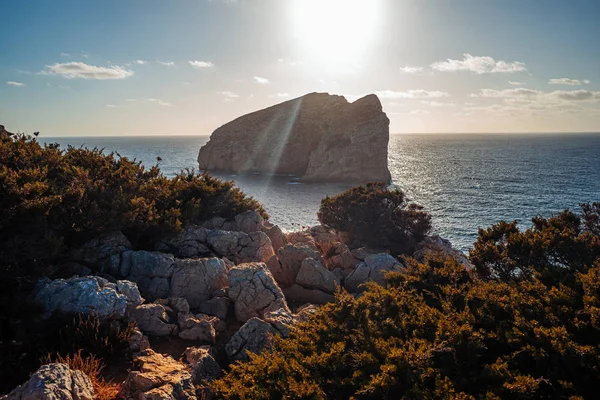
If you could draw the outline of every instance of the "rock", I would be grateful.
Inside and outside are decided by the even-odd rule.
[[[307,229],[302,231],[298,231],[290,232],[286,234],[286,238],[288,243],[294,245],[299,245],[310,248],[315,251],[319,251],[319,250],[313,237]]]
[[[171,289],[170,294],[172,296],[185,298],[188,302],[191,308],[198,308],[202,302],[209,299],[214,291],[228,286],[228,270],[223,260],[216,258],[209,258],[207,259],[190,259],[176,260],[170,284]]]
[[[184,360],[191,366],[194,379],[196,383],[203,381],[210,381],[219,378],[221,374],[221,368],[211,353],[209,346],[202,346],[200,347],[190,347],[186,349],[183,355]]]
[[[268,312],[264,314],[264,321],[270,323],[279,333],[283,337],[288,337],[291,329],[295,322],[294,316],[288,311],[283,309],[279,309],[279,310]]]
[[[340,279],[334,275],[331,271],[327,270],[319,261],[311,258],[306,258],[302,263],[296,279],[296,283],[304,288],[315,289],[328,293],[334,293],[340,285]]]
[[[121,255],[120,274],[135,282],[143,296],[151,300],[168,297],[171,289],[170,284],[171,277],[175,268],[175,260],[173,255],[158,252],[138,251],[126,251]]]
[[[209,233],[207,241],[209,245],[219,256],[228,258],[232,260],[237,264],[248,262],[265,262],[274,255],[273,247],[269,238],[264,232],[252,232],[248,234],[241,232],[214,230]]]
[[[112,283],[101,277],[92,276],[79,278],[48,280],[41,281],[35,297],[36,301],[44,305],[46,312],[43,317],[49,318],[52,313],[57,311],[69,314],[76,314],[95,315],[101,318],[113,317],[118,318],[124,317],[129,309],[141,304],[142,300],[135,284],[127,281],[120,281],[116,284]]]
[[[339,242],[334,242],[331,248],[332,254],[329,259],[330,263],[335,267],[337,267],[344,271],[344,276],[347,276],[360,262],[360,260],[354,257],[348,246],[343,243]]]
[[[14,135],[14,134],[6,130],[4,126],[2,125],[0,125],[0,138],[8,138]]]
[[[207,229],[212,230],[232,231],[236,231],[237,227],[235,221],[228,220],[224,218],[220,217],[213,217],[212,219],[203,223],[202,226]]]
[[[170,323],[170,318],[164,305],[158,304],[144,304],[137,307],[132,313],[131,318],[143,333],[156,336],[169,336],[178,334],[179,329],[177,325]]]
[[[233,268],[229,272],[229,283],[228,296],[233,301],[236,318],[241,322],[245,322],[254,317],[262,317],[264,313],[282,308],[289,311],[288,307],[282,292],[264,263],[250,263],[239,265]]]
[[[379,254],[387,254],[387,252],[381,249],[377,249],[366,247],[360,247],[362,248],[352,249],[351,252],[352,256],[360,261],[364,261],[368,256]]]
[[[177,314],[182,314],[180,313],[186,314],[190,313],[190,306],[188,302],[185,298],[179,297],[171,297],[166,299],[157,299],[153,304],[159,304],[167,307],[167,310]]]
[[[441,237],[438,235],[431,235],[433,236],[428,236],[418,244],[418,249],[412,256],[420,262],[424,262],[426,256],[442,255],[444,257],[449,257],[455,260],[466,268],[470,269],[474,268],[463,252],[453,248],[450,241]]]
[[[30,378],[26,383],[17,387],[7,395],[0,398],[4,400],[94,400],[94,389],[90,378],[82,372],[78,370],[72,370],[68,365],[60,363],[54,363],[41,366]]]
[[[302,263],[305,259],[310,258],[321,261],[323,261],[319,252],[310,248],[302,246],[298,244],[294,245],[288,244],[278,250],[277,255],[279,262],[279,268],[271,259],[269,266],[277,282],[284,287],[292,285],[296,280],[296,277],[301,267]]]
[[[287,301],[297,304],[309,303],[320,304],[324,304],[335,301],[335,297],[331,294],[319,290],[313,289],[307,289],[299,285],[295,284],[290,287],[282,289]]]
[[[195,399],[194,385],[192,375],[187,366],[182,363],[175,360],[171,357],[158,354],[150,350],[146,350],[143,354],[134,358],[134,364],[138,370],[131,371],[124,382],[123,388],[119,394],[119,398],[132,399],[160,399],[187,400]]]
[[[239,360],[246,361],[249,359],[248,352],[259,354],[264,349],[270,347],[272,340],[272,336],[278,332],[269,323],[257,318],[251,318],[235,333],[225,347],[225,352],[230,360]]]
[[[256,210],[250,210],[243,213],[236,215],[234,220],[236,226],[235,230],[246,233],[259,232],[264,230],[265,220]]]
[[[218,317],[218,318],[223,319],[227,318],[228,312],[231,305],[231,300],[226,297],[214,297],[214,298],[204,301],[199,305],[198,310],[202,313]]]
[[[179,336],[181,339],[199,341],[215,344],[216,334],[214,327],[208,320],[196,318],[193,314],[178,314],[178,320],[180,328]]]
[[[150,348],[150,344],[147,336],[146,336],[140,331],[138,327],[136,327],[130,336],[129,341],[129,348],[133,354],[137,354],[141,352]]]
[[[365,289],[359,286],[368,281],[372,281],[381,285],[385,285],[384,273],[392,271],[396,271],[403,267],[401,263],[389,254],[377,254],[366,257],[364,261],[359,264],[345,280],[345,286],[348,291],[352,293],[362,292]]]
[[[206,246],[207,241],[208,231],[206,228],[198,226],[190,226],[183,231],[170,238],[160,240],[155,244],[155,249],[160,252],[172,254],[177,257],[184,258],[202,257],[210,254],[210,249]]]
[[[336,233],[322,225],[315,225],[309,229],[309,232],[318,246],[324,247],[340,241],[339,237]]]
[[[270,239],[272,244],[273,249],[275,252],[282,247],[288,243],[286,236],[279,226],[275,225],[269,228],[264,231]]]
[[[318,310],[318,306],[313,304],[308,303],[301,306],[296,310],[295,319],[298,322],[305,322],[309,320],[311,316],[313,316]]]
[[[121,253],[131,249],[131,242],[119,231],[101,235],[87,242],[79,248],[70,253],[70,257],[72,261],[76,261],[93,268],[98,271],[106,272],[118,275],[119,271],[114,267],[118,267]]]
[[[201,170],[243,173],[253,172],[297,175],[308,181],[349,181],[353,182],[390,181],[391,176],[387,166],[387,158],[389,135],[389,120],[383,111],[379,99],[373,94],[351,103],[341,96],[334,96],[324,93],[312,93],[241,117],[222,126],[213,132],[209,142],[200,149],[198,160]]]

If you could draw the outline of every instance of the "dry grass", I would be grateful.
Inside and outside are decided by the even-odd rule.
[[[111,381],[106,381],[101,374],[102,370],[104,369],[104,365],[102,361],[93,355],[86,356],[82,356],[82,349],[73,354],[68,354],[64,357],[59,354],[54,355],[48,354],[41,360],[42,364],[53,363],[60,363],[67,364],[71,369],[80,371],[86,374],[90,379],[94,388],[95,394],[95,399],[102,400],[111,400],[116,399],[122,385]]]

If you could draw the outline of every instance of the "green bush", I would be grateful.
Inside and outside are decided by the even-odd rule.
[[[351,246],[367,246],[390,249],[394,254],[412,254],[415,249],[415,245],[425,237],[431,228],[431,217],[417,204],[409,203],[402,191],[398,189],[389,190],[385,183],[370,183],[365,186],[354,187],[334,197],[327,197],[322,200],[318,214],[319,221],[324,225],[346,234]]]
[[[470,272],[454,260],[432,257],[421,263],[407,258],[405,270],[387,275],[388,288],[372,284],[358,300],[346,293],[339,293],[335,303],[323,306],[309,322],[296,326],[289,339],[276,339],[272,351],[253,356],[250,362],[234,364],[224,377],[212,384],[222,399],[304,398],[309,399],[474,399],[595,398],[600,389],[600,259],[597,248],[599,238],[588,226],[587,221],[594,220],[594,212],[580,217],[568,211],[550,219],[534,218],[534,228],[520,232],[511,224],[499,224],[515,246],[504,247],[506,241],[488,230],[481,230],[473,258],[476,263],[479,245],[487,242],[485,263]],[[512,274],[479,274],[482,266],[514,265],[518,271],[530,271],[515,279]],[[541,246],[538,253],[531,247],[517,247],[518,242]],[[567,248],[574,244],[578,246],[571,252]],[[496,253],[488,247],[499,246]]]

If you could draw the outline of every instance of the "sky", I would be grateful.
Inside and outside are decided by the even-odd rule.
[[[378,95],[390,120],[391,133],[583,132],[600,130],[600,1],[596,0],[411,0],[96,0],[0,0],[0,123],[13,132],[41,131],[46,136],[207,134],[238,116],[312,92],[339,94],[352,101],[372,92]]]

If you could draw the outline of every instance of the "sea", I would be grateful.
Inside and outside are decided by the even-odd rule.
[[[578,210],[581,203],[600,201],[600,134],[586,133],[563,134],[405,134],[391,135],[389,146],[389,164],[394,186],[401,188],[411,200],[422,205],[432,216],[434,232],[450,240],[455,247],[465,252],[471,249],[479,228],[488,227],[502,220],[517,220],[523,228],[529,227],[533,216],[551,216],[566,208]],[[235,181],[236,185],[262,203],[274,223],[288,230],[297,230],[317,224],[317,211],[322,198],[335,195],[349,188],[349,185],[329,183],[302,183],[294,176],[237,175],[225,173],[221,178]],[[39,138],[46,143],[58,143],[64,148],[68,146],[98,148],[140,161],[146,166],[158,164],[165,175],[172,176],[186,168],[198,168],[197,157],[199,149],[209,140],[209,136],[129,136],[125,137],[81,137]]]

